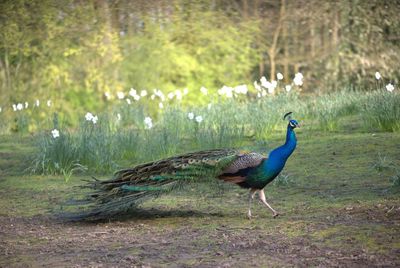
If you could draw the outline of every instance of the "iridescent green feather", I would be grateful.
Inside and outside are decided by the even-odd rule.
[[[106,219],[124,213],[144,200],[149,197],[154,197],[181,187],[189,182],[194,182],[214,179],[231,163],[240,155],[239,151],[230,149],[219,149],[190,153],[140,165],[135,167],[121,170],[115,173],[114,178],[109,180],[103,181],[95,180],[88,183],[85,187],[92,190],[87,198],[84,199],[86,206],[83,212],[64,214],[65,217],[71,220],[93,220]]]

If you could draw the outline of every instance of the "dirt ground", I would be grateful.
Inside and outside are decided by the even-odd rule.
[[[335,238],[325,235],[318,239],[312,233],[338,226],[351,226],[355,228],[363,222],[368,221],[382,224],[395,230],[393,240],[399,241],[400,229],[400,207],[381,208],[377,207],[368,209],[357,207],[335,211],[334,217],[319,222],[314,219],[314,224],[304,224],[303,220],[290,217],[294,229],[302,229],[303,235],[291,235],[287,228],[281,230],[279,221],[284,221],[285,215],[278,219],[273,219],[268,214],[250,221],[239,215],[200,212],[188,210],[172,211],[148,210],[135,217],[119,221],[96,223],[65,223],[43,216],[37,216],[29,218],[7,217],[0,217],[0,267],[7,267],[171,267],[280,267],[297,266],[301,267],[320,266],[362,267],[371,266],[400,267],[400,252],[398,248],[384,252],[374,251],[363,246],[357,247],[358,241],[349,236],[344,243],[349,245],[342,248],[335,247]],[[383,240],[376,243],[388,243],[386,234]],[[268,221],[276,227],[269,229]]]

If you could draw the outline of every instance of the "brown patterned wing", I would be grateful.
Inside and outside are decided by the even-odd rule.
[[[253,153],[249,153],[240,155],[239,154],[237,159],[233,161],[230,165],[226,167],[218,177],[222,181],[238,184],[242,187],[248,188],[245,183],[246,179],[246,175],[243,174],[239,171],[249,168],[255,167],[261,164],[262,161],[266,159],[266,157],[260,154],[252,152]]]
[[[258,153],[253,152],[241,155],[235,160],[227,167],[224,169],[222,173],[224,174],[228,173],[229,174],[233,174],[238,172],[239,170],[247,168],[254,167],[258,166],[266,157]]]

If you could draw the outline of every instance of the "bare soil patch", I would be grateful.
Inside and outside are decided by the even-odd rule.
[[[304,234],[292,236],[278,225],[274,228],[265,228],[265,225],[258,226],[257,221],[274,221],[269,217],[254,219],[251,225],[236,227],[229,219],[238,215],[221,215],[190,211],[176,212],[148,211],[137,217],[119,221],[92,223],[63,223],[44,216],[38,216],[29,218],[0,216],[0,267],[7,267],[133,267],[160,267],[164,266],[173,267],[221,267],[292,266],[308,267],[313,266],[342,266],[346,267],[385,266],[395,267],[400,265],[399,250],[395,249],[384,252],[379,251],[373,252],[369,249],[358,247],[356,242],[348,241],[349,246],[341,248],[329,243],[325,243],[324,239],[332,240],[333,233],[316,237],[313,233],[342,225],[358,227],[363,221],[370,220],[383,223],[392,228],[397,228],[397,240],[400,234],[399,226],[400,208],[396,207],[390,210],[382,210],[366,208],[360,206],[336,211],[338,216],[316,224],[312,224]],[[387,239],[387,235],[382,234],[382,238]]]

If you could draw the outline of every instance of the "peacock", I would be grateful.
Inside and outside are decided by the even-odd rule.
[[[252,219],[251,204],[257,192],[261,201],[273,214],[274,218],[280,214],[266,201],[264,188],[277,177],[284,167],[287,160],[296,148],[297,141],[294,129],[300,126],[298,122],[291,118],[292,111],[285,114],[283,118],[288,120],[286,143],[271,151],[268,156],[263,155],[256,152],[245,152],[235,149],[218,149],[199,151],[180,155],[156,161],[138,165],[134,167],[117,171],[112,179],[102,181],[95,178],[84,186],[91,189],[88,195],[79,202],[88,206],[82,211],[65,214],[70,220],[95,220],[108,219],[125,213],[147,198],[157,196],[163,193],[169,192],[191,181],[202,180],[213,178],[249,189],[249,199],[247,217]]]

